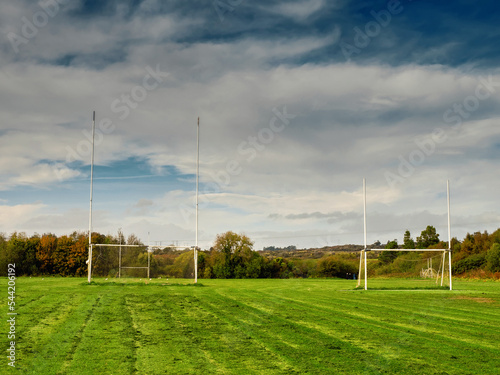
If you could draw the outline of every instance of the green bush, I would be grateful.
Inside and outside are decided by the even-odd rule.
[[[489,271],[494,272],[500,272],[500,244],[498,243],[494,243],[488,251],[486,256],[487,268]]]
[[[452,265],[452,272],[456,274],[461,274],[475,269],[480,268],[485,265],[486,261],[486,254],[482,253],[480,254],[475,254],[465,258],[458,261]]]
[[[352,275],[358,271],[355,264],[335,256],[330,256],[319,260],[317,267],[317,272],[319,276],[326,277],[330,277],[349,278],[348,274]]]

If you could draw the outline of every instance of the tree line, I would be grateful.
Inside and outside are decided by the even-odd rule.
[[[500,279],[500,229],[490,234],[486,231],[482,232],[468,233],[461,242],[456,238],[451,238],[452,260],[452,273],[456,275],[468,274],[472,276],[492,276]],[[437,257],[431,253],[410,253],[402,251],[396,249],[448,249],[449,243],[439,239],[439,235],[433,226],[427,226],[414,241],[409,230],[405,231],[402,244],[398,244],[397,240],[388,241],[384,248],[396,250],[381,252],[378,258],[378,262],[372,270],[372,274],[378,275],[385,274],[403,274],[409,272],[415,272],[423,263],[414,263],[420,259],[425,260],[430,257]]]
[[[306,259],[294,257],[292,250],[289,257],[275,256],[270,251],[264,254],[253,249],[254,243],[246,235],[227,232],[217,236],[213,245],[209,250],[198,252],[198,278],[281,278],[304,277],[331,277],[354,278],[358,271],[358,255],[354,253],[343,253],[327,252],[319,259]],[[83,276],[87,274],[88,244],[88,234],[81,232],[74,232],[70,235],[57,236],[53,234],[35,235],[29,237],[25,234],[14,232],[9,237],[0,233],[0,274],[5,276],[8,263],[16,263],[16,272],[18,276],[58,275],[65,276]],[[428,249],[446,249],[449,245],[441,240],[434,227],[428,225],[414,241],[409,231],[405,232],[402,245],[396,240],[389,241],[384,245],[379,243],[373,245],[395,250],[371,255],[377,257],[375,263],[370,263],[369,272],[374,275],[415,273],[425,262],[430,253],[424,252],[403,252],[397,250],[405,248]],[[481,273],[500,277],[500,229],[490,234],[485,231],[468,234],[461,242],[454,237],[451,242],[453,253],[452,270],[454,274]],[[167,277],[192,278],[194,274],[193,250],[178,250],[167,247],[153,253],[150,258],[151,277]],[[117,250],[103,247],[94,247],[93,256],[94,275],[99,276],[114,277],[118,275]],[[144,245],[135,235],[131,235],[126,239],[121,232],[116,236],[92,233],[92,243],[134,245]],[[147,265],[147,254],[145,245],[141,250],[129,248],[121,260],[128,265]],[[131,270],[121,275],[128,276],[145,276],[144,270]]]
[[[198,274],[200,278],[280,278],[303,277],[344,277],[355,272],[355,260],[348,261],[339,257],[324,258],[319,262],[315,259],[289,259],[282,257],[266,257],[252,248],[254,244],[247,236],[229,232],[217,236],[214,244],[208,251],[198,251]],[[88,235],[83,232],[74,232],[70,235],[57,236],[53,234],[35,235],[29,237],[23,233],[15,232],[8,237],[0,233],[0,275],[6,274],[7,264],[15,263],[17,276],[40,276],[44,275],[83,276],[87,275],[88,243]],[[150,260],[151,277],[167,277],[192,278],[194,273],[193,250],[178,250],[167,247],[153,253]],[[146,245],[142,250],[126,248],[126,245],[143,245],[134,234],[125,239],[122,233],[115,236],[92,233],[92,243],[107,244],[123,244],[124,253],[121,263],[130,266],[147,266],[147,258]],[[92,262],[94,276],[116,277],[118,273],[118,249],[94,246]],[[145,275],[145,271],[137,270],[122,271],[122,275],[139,277]]]
[[[87,272],[87,265],[89,244],[87,233],[75,231],[70,235],[57,236],[53,234],[35,235],[29,237],[24,233],[13,232],[9,237],[0,233],[0,274],[4,275],[9,263],[16,263],[16,274],[20,276],[25,275],[29,276],[48,275],[75,276],[84,276]],[[121,232],[116,236],[93,233],[92,238],[93,243],[112,244],[141,244],[135,235],[130,235],[126,241]],[[105,266],[107,254],[102,249],[94,254],[93,259],[97,268]]]

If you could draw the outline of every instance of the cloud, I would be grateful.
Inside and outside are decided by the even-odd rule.
[[[154,201],[147,199],[140,199],[131,209],[127,210],[127,214],[131,216],[136,216],[146,217],[152,213],[152,209],[154,205]]]
[[[281,219],[283,218],[287,220],[292,220],[317,219],[319,220],[324,219],[328,219],[328,223],[340,222],[344,220],[359,219],[360,214],[336,212],[324,213],[316,211],[318,212],[307,213],[289,214],[285,216],[278,214],[270,214],[268,218],[275,219]]]
[[[154,205],[152,204],[154,204],[152,200],[145,199],[141,199],[136,203],[135,207],[140,208],[149,207]]]
[[[310,0],[306,1],[298,1],[282,3],[276,5],[268,8],[273,12],[290,17],[297,20],[302,21],[308,18],[312,15],[320,10],[325,4],[325,0]]]
[[[3,230],[7,232],[21,231],[28,231],[32,229],[31,227],[29,228],[25,227],[25,223],[28,218],[38,214],[47,206],[41,203],[30,203],[32,204],[8,205],[0,205],[0,226]]]
[[[345,2],[246,2],[220,22],[212,7],[178,1],[164,2],[151,0],[138,2],[75,2],[62,10],[16,54],[6,37],[1,43],[0,136],[0,190],[11,207],[32,207],[33,194],[43,196],[43,206],[21,218],[17,222],[20,228],[64,230],[72,225],[84,228],[86,220],[80,191],[89,174],[91,113],[97,111],[96,166],[102,174],[96,176],[96,203],[103,208],[96,217],[96,227],[104,231],[141,223],[142,236],[147,235],[146,224],[157,226],[159,237],[163,225],[176,224],[178,236],[192,235],[194,224],[194,184],[196,169],[196,119],[201,116],[200,168],[201,198],[200,222],[207,244],[220,231],[234,229],[269,237],[300,235],[304,243],[333,236],[352,243],[359,235],[361,208],[361,179],[368,178],[369,211],[379,221],[372,228],[384,234],[412,217],[417,227],[446,213],[443,196],[446,178],[452,181],[453,213],[467,224],[486,219],[491,227],[499,223],[489,213],[497,195],[498,145],[499,70],[490,66],[498,54],[490,49],[497,37],[483,38],[485,30],[493,30],[496,20],[488,16],[489,2],[476,12],[484,24],[467,16],[471,5],[417,2],[406,4],[403,12],[349,64],[341,55],[338,38],[373,19],[371,5]],[[438,128],[447,135],[401,184],[391,190],[384,175],[388,171],[398,174],[398,167]],[[0,32],[20,31],[22,17],[31,17],[40,5],[20,0],[1,9]],[[467,112],[462,125],[454,127],[442,116],[472,101],[482,78],[490,76],[494,83],[489,98],[480,100],[477,110]],[[170,73],[156,88],[129,105],[130,115],[122,116],[115,110],[142,87],[149,67]],[[111,130],[104,134],[99,125],[104,119],[112,122]],[[280,131],[283,120],[276,113],[293,115]],[[453,6],[454,12],[442,12]]]

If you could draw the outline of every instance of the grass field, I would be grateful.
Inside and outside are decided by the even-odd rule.
[[[369,280],[372,288],[390,287],[396,290],[354,290],[355,281],[314,279],[266,280],[201,280],[201,285],[193,286],[191,280],[176,280],[177,285],[163,279],[149,281],[148,285],[136,279],[114,282],[97,279],[95,284],[86,286],[85,279],[67,278],[21,278],[16,280],[16,369],[8,368],[6,358],[0,366],[0,373],[47,374],[499,374],[500,363],[500,282],[455,281],[453,292],[446,290],[404,290],[421,285],[418,281],[398,280]],[[4,350],[9,349],[7,335],[3,333],[0,342]],[[8,326],[5,318],[2,332],[7,332]],[[4,303],[3,316],[7,316],[7,309]]]

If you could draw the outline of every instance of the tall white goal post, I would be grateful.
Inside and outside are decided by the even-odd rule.
[[[89,253],[87,262],[88,266],[88,283],[92,282],[91,281],[92,267],[92,249],[93,251],[92,244],[92,214],[93,192],[93,183],[94,161],[94,152],[95,130],[95,111],[93,111],[92,132],[92,137],[91,160],[91,165],[90,188],[90,199],[89,222],[89,230],[88,234],[89,242]]]
[[[138,245],[110,244],[92,244],[92,226],[93,192],[94,167],[95,135],[96,112],[93,110],[92,123],[92,131],[91,154],[90,190],[89,226],[88,235],[89,243],[88,258],[86,262],[88,267],[88,283],[91,283],[93,253],[94,247],[119,247],[118,266],[118,274],[120,278],[122,269],[147,269],[147,278],[150,278],[150,258],[151,248],[150,246]],[[147,247],[147,266],[135,267],[122,266],[122,248],[143,248]]]
[[[90,207],[89,211],[88,248],[88,258],[86,262],[88,270],[88,283],[91,283],[93,252],[96,247],[119,247],[118,262],[118,275],[120,278],[122,269],[147,269],[147,277],[150,278],[151,260],[151,254],[157,247],[138,245],[112,244],[92,244],[92,227],[93,191],[94,169],[95,134],[96,112],[93,110],[92,123],[91,161],[90,182]],[[191,247],[194,249],[194,283],[197,283],[198,275],[197,268],[198,252],[199,248],[198,243],[198,211],[199,205],[198,201],[199,191],[199,165],[200,143],[200,119],[198,116],[197,129],[197,155],[196,178],[196,209],[195,238],[195,246]],[[143,266],[126,267],[122,265],[121,248],[137,247],[142,248],[147,247],[147,267]],[[149,242],[149,232],[148,234],[148,244]]]
[[[398,251],[421,252],[431,251],[433,252],[442,251],[442,269],[440,266],[441,280],[441,286],[443,286],[444,277],[445,271],[446,255],[448,255],[449,290],[452,291],[452,271],[451,258],[452,254],[451,243],[451,228],[450,205],[450,184],[448,179],[447,184],[447,207],[448,229],[448,249],[369,249],[367,245],[367,226],[366,203],[366,179],[363,179],[363,195],[364,217],[364,247],[360,254],[360,259],[357,288],[361,285],[361,275],[363,271],[363,262],[364,264],[364,290],[368,290],[367,265],[367,252],[374,251]]]

